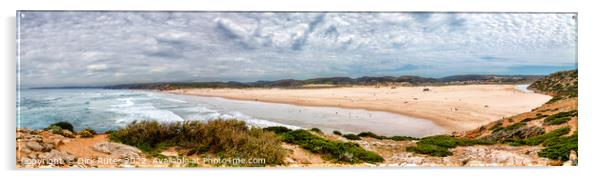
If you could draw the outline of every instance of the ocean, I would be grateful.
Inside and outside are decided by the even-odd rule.
[[[357,133],[364,131],[371,131],[381,135],[404,135],[417,137],[445,133],[445,130],[430,121],[386,112],[370,111],[359,109],[347,109],[332,107],[313,107],[251,101],[232,100],[223,98],[180,95],[152,91],[136,90],[82,89],[25,89],[20,91],[20,97],[17,101],[17,128],[27,128],[42,129],[55,122],[62,121],[70,122],[75,126],[76,130],[88,127],[101,131],[116,129],[137,120],[156,120],[164,122],[192,120],[236,119],[245,121],[248,125],[257,127],[278,126],[284,126],[292,129],[317,127],[327,132],[334,130]]]

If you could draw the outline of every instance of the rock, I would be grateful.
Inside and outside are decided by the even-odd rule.
[[[178,155],[178,153],[174,151],[163,151],[159,154],[169,157],[177,157]]]
[[[26,147],[24,149],[23,147],[20,151],[24,153],[24,154],[28,154],[32,152],[32,150]]]
[[[63,144],[71,142],[71,139],[64,139],[60,141],[63,143]]]
[[[577,166],[577,161],[578,161],[577,157],[577,153],[576,152],[571,150],[569,156],[569,160],[563,163],[563,166]]]
[[[57,150],[52,150],[49,152],[40,154],[39,157],[39,158],[45,160],[43,161],[49,164],[60,165],[69,164],[75,161],[76,157],[73,155],[69,154],[69,153]]]
[[[61,131],[61,135],[62,135],[69,138],[73,138],[76,136],[73,134],[74,133],[68,130],[64,129]]]
[[[127,158],[131,159],[135,159],[140,157],[140,153],[142,152],[138,149],[134,147],[122,144],[115,143],[111,142],[102,142],[98,143],[93,146],[93,150],[109,154],[113,157],[121,159]]]
[[[31,154],[27,155],[28,158],[33,159],[37,159],[38,157],[39,156],[35,153],[29,153]]]
[[[26,143],[26,146],[32,150],[35,151],[43,151],[45,149],[44,146],[43,146],[39,143],[35,141],[30,141]]]
[[[478,160],[471,160],[467,162],[466,163],[464,166],[486,166],[486,163],[482,161]]]
[[[62,144],[63,144],[63,140],[59,139],[53,139],[52,143],[54,146],[58,146]]]

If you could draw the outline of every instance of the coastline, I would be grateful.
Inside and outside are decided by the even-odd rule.
[[[162,91],[168,93],[182,95],[190,95],[210,97],[217,97],[235,100],[254,101],[289,104],[302,106],[325,107],[337,107],[341,108],[388,112],[406,116],[428,120],[445,129],[450,133],[473,129],[498,119],[529,111],[548,101],[552,97],[536,93],[526,93],[516,89],[516,85],[452,85],[446,86],[396,87],[351,87],[308,89],[285,89],[275,88],[269,89],[263,88],[235,89],[229,88],[219,89],[197,88]]]

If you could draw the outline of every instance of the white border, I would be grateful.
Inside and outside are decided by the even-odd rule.
[[[173,0],[158,2],[146,0],[100,0],[92,1],[70,0],[20,0],[11,2],[2,2],[2,42],[0,48],[4,57],[1,61],[3,86],[1,96],[2,102],[0,108],[3,115],[1,119],[4,123],[1,149],[3,178],[40,178],[55,177],[82,178],[156,178],[160,176],[170,177],[203,178],[239,177],[250,178],[268,177],[273,178],[372,178],[464,178],[468,177],[489,178],[534,177],[541,178],[569,178],[595,176],[595,169],[599,167],[601,160],[600,130],[602,126],[602,116],[594,111],[600,108],[600,85],[602,81],[600,47],[600,17],[599,6],[593,1],[564,1],[556,0],[536,1],[514,0],[456,0],[452,1],[416,0],[411,2],[393,3],[389,0],[372,0],[354,3],[350,0],[300,0],[292,1],[276,0],[254,1],[221,1],[199,0],[193,1]],[[580,115],[580,145],[579,153],[580,159],[578,167],[511,168],[387,168],[363,169],[343,168],[321,169],[272,169],[268,168],[248,169],[175,169],[85,170],[15,170],[15,148],[16,78],[16,61],[15,52],[16,22],[15,18],[16,10],[227,10],[250,11],[422,11],[501,12],[578,12],[579,20],[579,49]]]

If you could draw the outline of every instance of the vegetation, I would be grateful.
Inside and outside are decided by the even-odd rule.
[[[310,130],[314,132],[319,133],[321,134],[322,132],[320,129],[316,128],[311,128]]]
[[[333,134],[341,136],[342,134],[340,131],[336,130],[335,131],[334,129]]]
[[[371,132],[362,132],[360,133],[356,136],[363,137],[369,137],[377,139],[382,139],[386,138],[385,136],[381,136],[373,133]]]
[[[458,75],[439,78],[428,78],[416,76],[401,76],[395,77],[391,76],[348,78],[350,77],[335,77],[317,78],[302,80],[286,79],[271,81],[239,82],[229,81],[231,82],[180,82],[160,83],[130,84],[107,86],[104,88],[115,89],[149,89],[168,90],[188,88],[248,88],[252,87],[263,88],[270,88],[274,87],[283,88],[302,88],[307,85],[319,84],[323,84],[339,86],[358,85],[368,85],[391,84],[399,83],[410,84],[427,84],[434,85],[457,84],[490,83],[500,83],[513,84],[529,82],[541,77],[534,75]]]
[[[547,103],[552,103],[560,100],[579,96],[578,95],[578,70],[570,70],[568,71],[563,71],[554,73],[547,76],[534,82],[534,83],[529,86],[529,88],[541,92],[549,94],[555,96]]]
[[[355,143],[349,142],[343,142],[331,140],[326,139],[313,134],[311,132],[304,130],[301,129],[297,130],[291,131],[279,134],[285,142],[298,145],[305,149],[311,151],[309,152],[320,154],[323,158],[337,162],[352,163],[358,163],[362,162],[375,163],[385,161],[382,157],[375,153],[364,149]]]
[[[557,113],[553,115],[547,116],[544,120],[544,125],[557,125],[565,123],[571,119],[573,117],[577,116],[578,114],[577,110],[574,110],[570,111]]]
[[[509,142],[510,145],[516,145],[514,146],[523,145],[528,145],[533,146],[538,145],[546,141],[551,140],[555,140],[562,136],[567,134],[570,132],[570,128],[566,127],[562,128],[560,128],[550,132],[536,136],[523,139],[514,140]]]
[[[357,136],[362,137],[368,137],[377,139],[381,140],[384,139],[388,139],[397,141],[414,140],[418,140],[418,138],[407,136],[394,136],[390,137],[378,135],[374,133],[370,132],[362,132],[357,135]]]
[[[64,129],[68,130],[72,132],[74,132],[74,128],[73,125],[67,122],[56,122],[58,123],[54,123],[50,125],[49,126],[47,129],[52,129],[53,125],[54,126],[60,127],[60,129]],[[56,127],[55,128],[56,130]]]
[[[79,137],[87,138],[92,137],[97,134],[96,131],[90,128],[85,128],[83,129],[79,132],[77,133],[81,136]]]
[[[234,120],[220,120],[222,119],[205,122],[197,121],[192,121],[165,123],[160,123],[156,121],[152,121],[132,122],[124,128],[112,132],[109,137],[111,141],[119,142],[137,147],[146,152],[152,155],[156,155],[162,148],[174,146],[193,149],[187,154],[199,154],[210,153],[222,158],[259,158],[265,160],[265,164],[249,164],[252,165],[271,165],[282,164],[287,151],[281,147],[280,141],[273,132],[266,131],[258,128],[250,128],[246,126],[245,122]]]
[[[351,140],[360,140],[362,139],[358,136],[354,134],[346,134],[342,136],[345,138]]]
[[[264,131],[269,131],[273,132],[277,134],[284,133],[285,133],[293,130],[290,129],[282,126],[273,126],[269,127],[263,128]]]
[[[577,152],[578,150],[578,138],[577,133],[574,134],[568,137],[564,137],[556,138],[549,140],[548,140],[542,144],[546,147],[541,151],[537,154],[541,157],[545,157],[550,159],[557,160],[565,161],[569,160],[570,151],[573,151]]]
[[[422,138],[419,142],[417,142],[415,147],[408,147],[407,150],[411,152],[415,152],[416,153],[442,157],[448,156],[453,154],[449,150],[450,148],[454,148],[458,146],[486,145],[490,145],[494,143],[486,140],[476,139],[459,138],[446,135],[437,135],[435,136],[431,136]]]
[[[400,141],[415,140],[419,140],[419,138],[407,136],[391,136],[393,137],[388,137],[388,139],[396,141]]]

